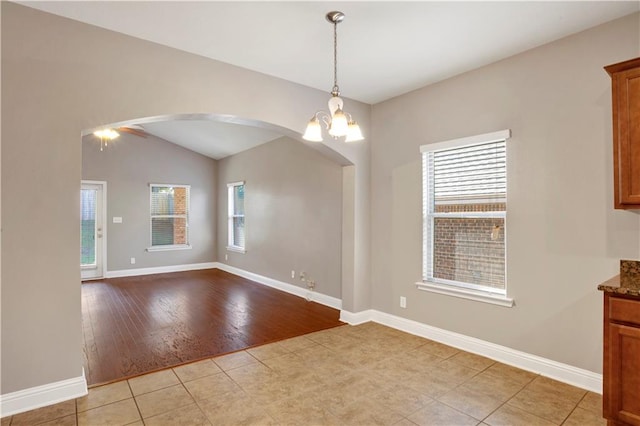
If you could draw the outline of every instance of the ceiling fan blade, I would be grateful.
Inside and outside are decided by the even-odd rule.
[[[117,131],[131,134],[137,136],[145,138],[149,135],[143,130],[131,127],[125,127],[127,126],[123,127],[118,127]]]

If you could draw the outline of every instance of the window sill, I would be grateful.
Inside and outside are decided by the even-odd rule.
[[[482,302],[510,308],[514,306],[514,300],[505,296],[474,290],[459,288],[447,285],[444,285],[433,282],[417,282],[416,285],[418,289],[430,292]]]
[[[241,247],[235,246],[228,246],[226,247],[227,251],[228,251],[240,253],[246,253],[246,249]]]
[[[187,250],[192,249],[192,245],[169,245],[165,246],[155,246],[149,247],[145,250],[148,252],[165,251],[183,250]]]

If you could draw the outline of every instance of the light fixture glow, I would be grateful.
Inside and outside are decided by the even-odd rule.
[[[119,137],[119,133],[113,129],[107,128],[108,129],[103,129],[95,131],[94,135],[102,139],[111,140],[115,139],[115,138]]]
[[[119,133],[113,129],[109,128],[101,129],[94,132],[94,135],[100,139],[100,150],[102,151],[108,146],[108,142],[113,140],[119,137]]]
[[[320,123],[317,117],[314,115],[307,126],[306,130],[303,136],[305,140],[316,142],[322,142],[322,131]]]
[[[337,24],[343,20],[345,15],[341,12],[337,11],[327,12],[326,19],[333,24],[334,44],[334,83],[328,105],[329,112],[321,111],[316,112],[308,124],[302,139],[315,142],[322,142],[322,127],[320,123],[320,118],[331,136],[335,139],[345,136],[345,142],[353,142],[363,140],[364,138],[358,124],[352,119],[350,114],[346,113],[343,109],[344,102],[340,97],[340,91],[337,82]]]
[[[338,108],[332,116],[328,131],[330,135],[335,138],[345,136],[347,135],[348,127],[348,122],[346,117],[342,109]]]
[[[347,136],[346,134],[345,142],[354,142],[359,141],[364,139],[359,126],[355,121],[349,121],[348,125]]]

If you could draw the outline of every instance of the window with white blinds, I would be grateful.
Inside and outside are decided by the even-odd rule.
[[[423,282],[431,283],[506,297],[506,252],[505,235],[507,188],[506,141],[510,136],[509,130],[422,146],[423,166]]]
[[[227,249],[232,251],[245,252],[245,188],[244,181],[228,183],[228,240]]]
[[[189,218],[190,186],[182,185],[150,184],[150,191],[151,249],[166,249],[189,248]]]

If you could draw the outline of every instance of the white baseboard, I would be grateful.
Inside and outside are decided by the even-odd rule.
[[[87,384],[83,370],[81,376],[52,383],[22,390],[6,394],[0,395],[0,416],[4,417],[24,412],[87,395]]]
[[[205,263],[179,265],[174,265],[158,267],[141,268],[109,271],[106,271],[105,278],[111,278],[136,276],[165,273],[186,271],[208,269],[212,269],[216,267],[217,262],[207,262]]]
[[[369,321],[373,321],[412,334],[445,344],[507,364],[597,393],[602,394],[602,387],[603,379],[601,374],[596,373],[569,365],[471,337],[431,326],[411,320],[375,310],[368,310],[363,312],[353,313],[345,311],[341,311],[341,320],[353,325]]]
[[[340,315],[340,320],[347,323],[351,325],[357,325],[372,321],[373,316],[376,311],[372,310],[368,310],[362,311],[356,313],[348,312],[350,311],[341,310]]]
[[[267,277],[234,267],[220,262],[216,262],[214,267],[222,270],[262,284],[274,288],[321,304],[327,306],[340,310],[343,302],[340,299],[317,292],[312,292],[307,289]]]

